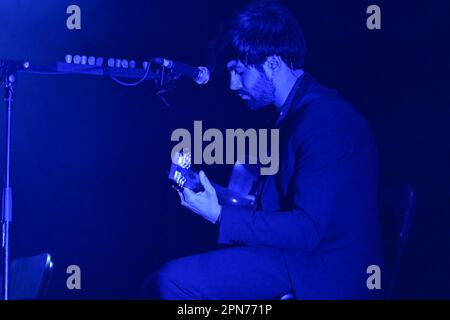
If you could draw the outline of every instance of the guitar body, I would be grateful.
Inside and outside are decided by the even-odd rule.
[[[229,180],[228,187],[221,186],[212,182],[211,183],[216,191],[220,205],[235,205],[249,207],[255,206],[257,185],[259,169],[256,165],[250,165],[242,164],[237,162],[234,166]],[[173,162],[170,169],[168,178],[173,181],[177,189],[189,188],[195,192],[200,192],[204,190],[198,174],[190,169],[191,163],[189,154],[179,154]]]

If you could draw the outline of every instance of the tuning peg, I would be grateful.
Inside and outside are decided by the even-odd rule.
[[[149,64],[147,61],[143,61],[142,64],[143,69],[147,69]]]
[[[73,59],[73,56],[69,54],[65,55],[65,62],[68,63],[72,63]]]
[[[110,68],[114,67],[115,62],[114,58],[109,58],[107,64],[108,62],[108,67],[112,67]]]
[[[129,64],[128,60],[124,59],[121,61],[121,66],[124,68],[128,68]]]
[[[129,65],[130,68],[134,69],[136,66],[136,62],[134,60],[130,60]]]
[[[95,65],[100,67],[101,66],[103,65],[103,59],[102,57],[98,57],[97,59],[96,57],[95,64]]]
[[[82,57],[81,55],[81,64],[83,64],[83,65],[87,64],[87,56],[83,55]]]
[[[183,177],[181,177],[177,180],[177,184],[178,184],[180,188],[183,188],[185,183],[186,183],[186,178],[182,176]]]
[[[121,66],[121,60],[119,59],[115,59],[115,66],[116,68],[120,68]]]
[[[81,56],[79,55],[75,55],[73,58],[73,62],[76,64],[80,64],[81,60]]]
[[[92,66],[95,65],[95,57],[91,56],[89,56],[87,60],[88,64]]]
[[[176,184],[174,184],[173,183],[172,188],[179,192],[180,192],[184,189],[183,188]]]

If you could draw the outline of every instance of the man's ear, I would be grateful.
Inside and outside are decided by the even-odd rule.
[[[265,71],[268,76],[272,76],[277,73],[281,69],[283,61],[282,61],[281,57],[280,57],[276,55],[272,55],[267,57],[265,62],[263,66]]]

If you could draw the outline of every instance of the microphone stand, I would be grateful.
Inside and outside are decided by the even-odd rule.
[[[22,72],[34,74],[52,75],[61,74],[81,74],[108,77],[118,77],[131,79],[150,80],[160,80],[160,77],[156,74],[143,69],[127,69],[115,67],[97,66],[58,62],[55,64],[47,66],[36,66],[32,65],[28,62],[22,61],[0,60],[0,74],[4,87],[4,97],[7,109],[6,116],[6,144],[4,182],[2,204],[1,227],[2,227],[1,242],[1,272],[0,282],[1,300],[9,300],[10,278],[10,227],[12,220],[12,191],[10,182],[11,140],[11,116],[14,86],[16,79],[16,72]],[[165,79],[171,81],[177,78],[170,75]],[[164,84],[161,78],[161,87]]]
[[[9,261],[10,263],[9,252],[10,247],[9,240],[10,235],[9,233],[12,220],[12,191],[10,183],[10,158],[11,144],[10,146],[11,138],[11,116],[15,76],[15,68],[0,64],[3,69],[2,71],[3,75],[3,82],[5,90],[5,98],[7,110],[6,115],[6,145],[5,184],[3,190],[2,213],[2,217],[1,221],[2,227],[2,263],[3,267],[2,274],[2,300],[9,300]]]

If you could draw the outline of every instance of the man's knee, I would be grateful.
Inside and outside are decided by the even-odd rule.
[[[165,264],[157,271],[150,274],[146,279],[141,289],[141,294],[143,298],[150,299],[155,299],[172,300],[193,298],[188,294],[189,290],[187,282],[188,278],[186,274],[183,272],[185,269],[180,261],[174,260]]]

